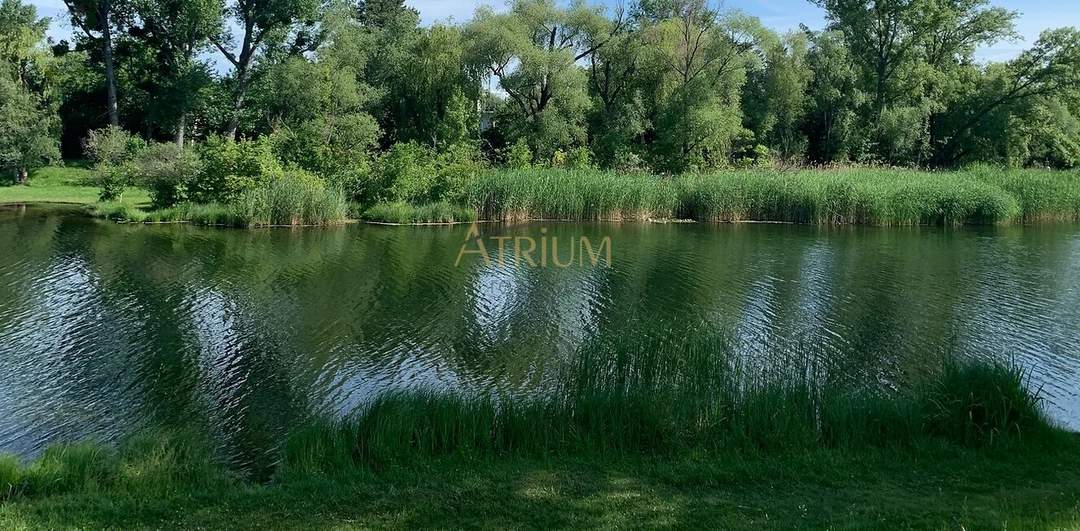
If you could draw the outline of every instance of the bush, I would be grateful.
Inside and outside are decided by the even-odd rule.
[[[89,160],[99,165],[118,166],[134,160],[143,149],[147,146],[146,142],[139,137],[131,134],[121,128],[113,126],[107,128],[89,131],[88,135],[84,142],[84,152]]]
[[[189,191],[191,181],[198,178],[204,170],[202,161],[196,152],[188,148],[183,148],[172,143],[153,143],[143,150],[127,171],[133,176],[132,180],[145,186],[149,189],[152,203],[155,208],[166,208],[190,199]]]
[[[213,135],[197,149],[204,164],[203,171],[192,175],[189,184],[188,198],[195,202],[204,203],[217,202],[230,203],[246,192],[260,188],[282,173],[282,166],[275,156],[269,140],[245,141],[236,141]]]
[[[486,166],[477,148],[470,144],[455,144],[440,152],[412,142],[396,144],[377,162],[375,171],[367,176],[360,185],[361,192],[357,198],[361,203],[368,204],[386,202],[430,203],[445,201],[459,202],[464,199],[467,186]]]
[[[109,164],[100,164],[96,171],[98,183],[101,189],[99,196],[99,200],[104,202],[121,200],[126,187],[130,184],[131,179],[130,172],[130,168]]]
[[[509,169],[525,169],[531,167],[532,163],[533,155],[526,140],[522,138],[517,140],[514,144],[510,146],[506,153],[506,164]]]

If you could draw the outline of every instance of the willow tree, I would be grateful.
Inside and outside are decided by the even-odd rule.
[[[589,104],[586,73],[577,63],[607,44],[618,32],[624,22],[607,18],[601,7],[589,7],[579,0],[564,9],[551,0],[514,0],[508,13],[496,13],[486,8],[479,9],[474,19],[465,29],[469,62],[482,68],[496,79],[509,100],[510,135],[528,140],[535,153],[547,157],[560,148],[583,144],[585,140],[585,114]]]
[[[657,166],[669,171],[678,172],[697,167],[725,164],[734,137],[741,132],[740,92],[745,80],[747,61],[752,60],[750,52],[754,47],[754,34],[759,27],[756,20],[733,14],[724,14],[712,9],[701,0],[685,0],[674,4],[672,16],[653,23],[645,31],[648,54],[646,62],[652,66],[651,76],[654,137],[653,151]]]

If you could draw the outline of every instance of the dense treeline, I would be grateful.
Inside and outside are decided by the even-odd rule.
[[[362,203],[445,200],[458,183],[485,165],[579,167],[672,174],[757,165],[854,163],[953,168],[973,162],[1066,168],[1080,166],[1080,33],[1074,28],[1049,30],[1011,61],[985,64],[974,59],[976,48],[1014,38],[1017,13],[991,6],[988,0],[812,0],[827,12],[828,28],[778,34],[746,14],[713,7],[704,0],[641,0],[623,10],[542,0],[512,0],[506,10],[479,9],[468,24],[420,26],[418,13],[397,0],[286,0],[67,0],[74,41],[45,45],[46,21],[18,0],[0,2],[0,165],[24,180],[28,169],[59,158],[83,158],[87,146],[115,187],[141,179],[157,189],[160,206],[186,201],[231,201],[253,186],[287,173],[300,182],[318,181]]]

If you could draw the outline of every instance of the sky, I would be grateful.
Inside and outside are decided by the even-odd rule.
[[[1012,58],[1031,45],[1044,29],[1066,26],[1080,26],[1080,0],[990,0],[993,5],[1020,12],[1017,22],[1017,30],[1024,38],[1020,42],[1001,42],[978,51],[977,58],[983,61],[1000,61]],[[813,29],[822,29],[825,24],[824,12],[806,0],[726,0],[722,6],[729,9],[737,9],[761,19],[765,25],[779,31],[795,29],[802,23]],[[417,9],[424,24],[450,21],[459,23],[469,20],[477,7],[481,5],[490,5],[498,8],[504,5],[503,0],[406,0],[407,4]],[[28,0],[38,8],[39,15],[53,18],[49,36],[55,40],[70,38],[72,30],[67,18],[63,0]],[[618,5],[618,0],[602,0],[609,8]]]

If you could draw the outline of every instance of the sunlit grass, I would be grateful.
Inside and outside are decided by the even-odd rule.
[[[26,185],[18,185],[7,182],[0,182],[0,203],[65,203],[91,205],[99,202],[100,188],[93,183],[93,172],[80,163],[70,163],[64,166],[55,166],[40,168],[32,171]],[[146,190],[130,186],[123,195],[120,202],[131,207],[149,204],[149,195]]]

